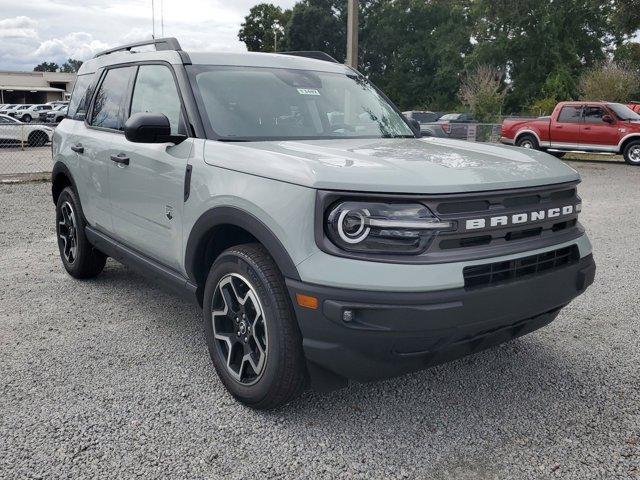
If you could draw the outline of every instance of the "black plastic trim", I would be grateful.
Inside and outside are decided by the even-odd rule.
[[[594,282],[596,267],[593,257],[590,253],[577,263],[552,271],[471,290],[463,288],[423,292],[401,292],[357,290],[309,284],[288,279],[286,283],[303,338],[303,346],[307,362],[316,365],[337,376],[360,381],[380,379],[422,369],[480,351],[530,332],[551,322],[562,308],[587,289]],[[296,303],[297,293],[317,297],[319,305],[318,309],[303,308]]]
[[[275,234],[259,219],[252,214],[238,208],[226,206],[220,206],[211,209],[201,215],[192,228],[187,244],[185,256],[185,268],[190,279],[195,283],[197,265],[203,252],[201,250],[206,244],[210,230],[221,225],[232,225],[244,229],[256,238],[270,253],[283,275],[288,278],[299,280],[299,274],[295,265],[285,248]]]
[[[54,189],[55,187],[55,180],[58,175],[62,173],[68,178],[73,188],[76,193],[78,192],[75,181],[67,165],[60,161],[56,161],[53,167],[51,177],[52,186],[51,184],[52,199],[55,206],[56,202]]]
[[[184,184],[184,202],[185,202],[189,199],[190,193],[191,183],[192,169],[192,165],[188,164],[186,167],[185,177]]]
[[[190,301],[197,303],[196,292],[197,286],[178,272],[168,267],[161,264],[139,252],[132,249],[88,225],[85,229],[85,233],[90,243],[98,250],[121,263],[134,268],[142,274],[172,289]]]

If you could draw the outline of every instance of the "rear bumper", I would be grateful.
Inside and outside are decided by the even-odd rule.
[[[593,283],[596,268],[591,254],[572,264],[557,270],[501,284],[473,289],[460,289],[426,292],[379,292],[330,288],[286,280],[303,337],[304,352],[311,368],[349,379],[365,381],[395,376],[458,358],[504,342],[535,330],[551,322],[562,308]],[[318,308],[314,310],[297,306],[296,293],[314,296],[319,299]],[[344,311],[352,311],[352,321],[344,321]]]

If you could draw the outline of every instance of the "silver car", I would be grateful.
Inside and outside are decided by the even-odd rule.
[[[81,65],[67,116],[54,131],[52,188],[59,250],[63,266],[74,278],[89,279],[101,273],[107,256],[131,266],[201,305],[206,343],[220,379],[235,398],[254,408],[274,408],[291,400],[308,385],[323,390],[344,386],[349,380],[368,381],[403,374],[481,350],[540,328],[593,282],[595,269],[591,245],[578,219],[581,208],[576,171],[544,152],[439,138],[418,138],[401,113],[360,74],[322,54],[186,53],[175,39],[153,40],[157,51],[133,52],[141,43],[112,49]]]

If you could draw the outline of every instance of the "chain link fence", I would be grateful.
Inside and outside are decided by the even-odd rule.
[[[43,177],[51,172],[53,165],[51,151],[51,140],[57,123],[49,123],[42,121],[34,121],[27,123],[19,122],[5,116],[0,116],[0,180],[9,180],[16,178]]]

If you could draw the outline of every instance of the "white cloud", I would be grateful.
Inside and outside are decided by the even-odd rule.
[[[26,16],[21,16],[17,17],[0,20],[0,38],[37,38],[37,22]]]

